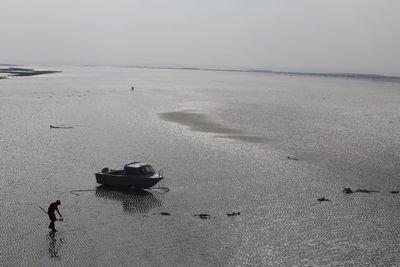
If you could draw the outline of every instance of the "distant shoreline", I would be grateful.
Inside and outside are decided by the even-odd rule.
[[[3,79],[7,78],[7,76],[32,76],[45,74],[58,73],[62,71],[43,70],[38,70],[26,68],[8,67],[10,68],[0,68],[0,73],[6,74],[8,75],[6,76],[0,76],[1,79]],[[1,64],[1,66],[6,66],[5,64]],[[13,66],[11,65],[6,65],[9,66]]]
[[[278,71],[258,69],[229,69],[207,68],[185,67],[160,67],[138,66],[124,66],[122,67],[129,68],[156,69],[161,69],[184,70],[191,70],[210,71],[233,72],[258,73],[272,74],[285,75],[306,76],[327,77],[337,78],[360,79],[366,79],[370,80],[381,81],[400,82],[400,76],[389,76],[374,74],[350,73],[328,73],[306,72],[300,72]]]
[[[139,66],[129,65],[124,66],[118,66],[124,68],[154,69],[177,70],[211,71],[228,72],[255,73],[266,74],[288,75],[297,76],[303,76],[326,77],[336,78],[357,79],[377,81],[400,82],[400,76],[390,76],[375,74],[351,73],[334,73],[305,72],[279,71],[260,69],[236,69],[214,68],[188,67],[166,67],[138,65]],[[58,73],[63,71],[43,70],[37,70],[28,68],[24,68],[18,67],[22,65],[6,64],[1,64],[0,62],[0,74],[9,74],[5,76],[0,75],[0,79],[4,79],[8,76],[30,76],[46,74]],[[96,65],[86,65],[84,66],[96,67]],[[2,67],[9,67],[7,68],[1,68]]]

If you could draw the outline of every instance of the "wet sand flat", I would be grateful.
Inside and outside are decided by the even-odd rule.
[[[258,73],[99,67],[80,67],[62,66],[62,73],[22,77],[11,77],[0,80],[0,191],[1,197],[0,266],[328,266],[400,266],[399,245],[399,215],[400,194],[396,193],[400,188],[400,138],[400,85],[396,82]],[[166,190],[131,191],[100,187],[96,183],[94,173],[105,167],[118,168],[131,161],[149,162],[156,170],[164,169]],[[62,201],[60,209],[65,221],[56,223],[57,234],[49,236],[49,218],[39,207],[46,208],[58,198]],[[344,187],[353,189],[356,193],[343,194]]]

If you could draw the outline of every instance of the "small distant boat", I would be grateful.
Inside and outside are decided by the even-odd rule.
[[[151,187],[155,185],[163,179],[164,179],[163,172],[156,173],[151,165],[143,163],[137,162],[132,162],[125,165],[123,170],[109,170],[109,168],[105,168],[100,172],[95,174],[96,180],[99,184],[111,186],[132,187],[139,189],[146,189]]]

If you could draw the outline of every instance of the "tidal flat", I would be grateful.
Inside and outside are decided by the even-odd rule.
[[[0,208],[0,266],[324,266],[400,266],[399,244],[400,188],[400,83],[396,81],[263,73],[195,70],[57,66],[56,73],[19,77],[13,76],[0,80],[0,190],[2,204]],[[140,191],[98,187],[94,174],[105,167],[118,168],[131,161],[149,162],[156,170],[163,169],[167,190],[155,189]],[[61,200],[60,210],[64,218],[64,222],[56,222],[57,234],[49,236],[49,218],[38,206],[45,208],[57,199]],[[343,193],[344,188],[351,188],[352,194]],[[46,69],[39,66],[28,66],[29,69]]]

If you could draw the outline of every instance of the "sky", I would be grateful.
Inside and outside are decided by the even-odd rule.
[[[86,64],[167,66],[182,67],[252,68],[282,71],[371,73],[400,76],[400,0],[141,0],[1,0],[0,5],[0,63]]]

